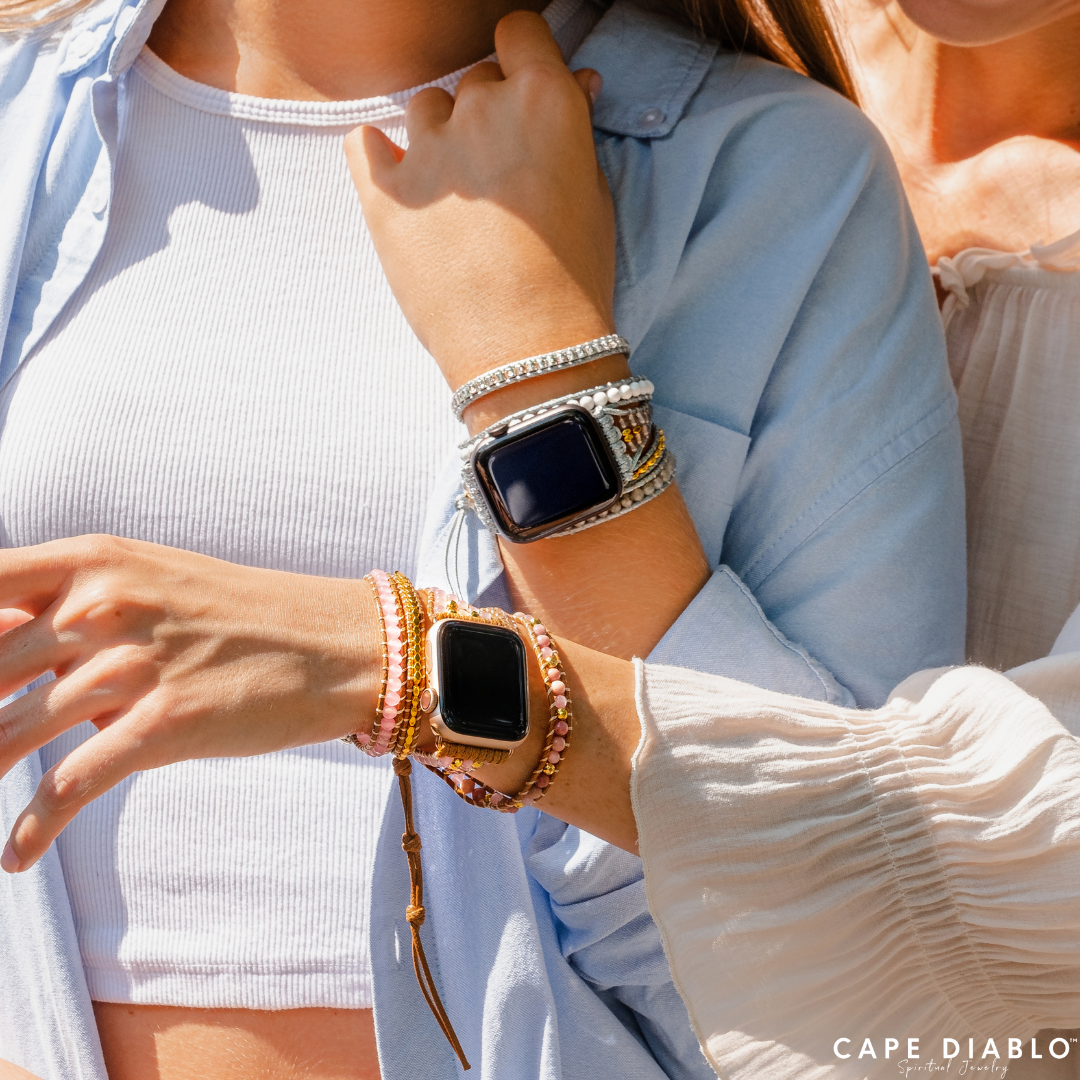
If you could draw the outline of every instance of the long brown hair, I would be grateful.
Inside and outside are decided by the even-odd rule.
[[[725,47],[758,55],[803,73],[854,101],[856,97],[853,83],[829,20],[823,7],[830,0],[643,0],[645,5],[693,28],[703,35],[718,40]],[[0,32],[21,32],[62,22],[90,4],[95,0],[0,0]]]
[[[647,0],[647,7],[692,27],[703,35],[719,41],[726,49],[754,54],[805,74],[854,102],[857,98],[854,84],[825,7],[831,0]]]

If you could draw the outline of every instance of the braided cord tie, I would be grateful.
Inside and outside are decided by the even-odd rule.
[[[402,846],[407,856],[410,874],[411,896],[405,915],[411,929],[413,966],[419,986],[431,1010],[464,1070],[469,1070],[470,1066],[442,1003],[428,964],[419,932],[425,918],[423,903],[423,882],[421,858],[421,839],[414,826],[411,784],[411,761],[407,758],[395,758],[393,762],[394,771],[397,776],[405,823]]]

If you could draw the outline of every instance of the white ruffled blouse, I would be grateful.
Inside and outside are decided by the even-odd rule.
[[[972,248],[938,264],[939,280],[948,293],[943,313],[964,438],[969,537],[969,658],[1010,675],[976,667],[918,673],[899,686],[886,706],[873,712],[846,710],[680,669],[638,665],[638,707],[643,729],[631,784],[649,902],[704,1052],[723,1080],[851,1080],[958,1075],[1033,1080],[1080,1078],[1080,1006],[1080,484],[1080,274],[1080,233],[1019,255]]]
[[[938,262],[937,274],[948,295],[942,311],[953,378],[958,390],[968,507],[969,596],[967,645],[969,659],[1001,671],[1046,655],[1080,598],[1080,273],[1080,231],[1052,245],[1034,247],[1022,254],[974,248]]]

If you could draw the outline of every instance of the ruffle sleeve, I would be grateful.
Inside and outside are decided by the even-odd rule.
[[[895,1076],[900,1058],[922,1066],[973,1050],[977,1064],[1020,1065],[1006,1056],[1019,1045],[1026,1060],[1039,1029],[1075,1026],[1080,1017],[1080,744],[1042,704],[1001,675],[982,668],[956,668],[900,687],[886,706],[870,713],[785,696],[686,670],[638,664],[638,703],[643,732],[631,783],[648,899],[696,1032],[713,1067],[726,1080]],[[1054,1048],[1080,1057],[1080,1047],[1064,1041]],[[1052,1065],[1046,1042],[1036,1049]]]

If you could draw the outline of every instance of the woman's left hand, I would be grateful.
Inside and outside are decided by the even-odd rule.
[[[12,694],[49,671],[57,677],[0,709],[0,778],[22,758],[77,724],[90,720],[99,730],[46,773],[29,805],[17,819],[0,863],[9,872],[30,867],[80,808],[134,772],[192,758],[251,755],[333,739],[371,723],[381,662],[381,641],[374,601],[366,584],[241,566],[181,550],[107,536],[90,536],[0,552],[0,616],[0,628],[21,622],[0,636],[0,697]]]
[[[544,19],[530,12],[515,12],[500,20],[494,36],[500,63],[480,63],[463,76],[455,98],[438,88],[421,91],[410,102],[404,116],[410,143],[406,154],[374,127],[357,128],[346,140],[346,153],[369,229],[394,294],[415,332],[438,362],[451,388],[506,362],[584,341],[613,331],[614,222],[611,198],[594,150],[589,97],[598,89],[599,75],[589,69],[570,73]]]

